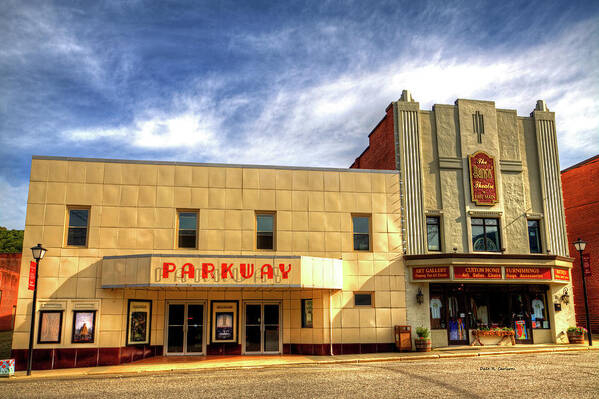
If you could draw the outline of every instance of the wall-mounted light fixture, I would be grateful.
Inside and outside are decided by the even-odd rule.
[[[567,305],[569,304],[570,297],[568,291],[567,287],[566,286],[563,290],[563,293],[560,298],[561,302],[562,302]]]
[[[418,288],[418,292],[416,296],[416,300],[419,305],[424,303],[424,296],[422,292],[421,288]]]

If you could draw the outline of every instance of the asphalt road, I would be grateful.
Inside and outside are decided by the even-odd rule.
[[[192,372],[173,372],[149,375],[70,378],[66,379],[11,380],[0,382],[0,394],[2,398],[131,398],[188,398],[209,397],[213,398],[264,397],[324,398],[419,397],[526,398],[599,398],[599,352],[575,352],[570,353],[546,354],[435,360],[313,366]]]

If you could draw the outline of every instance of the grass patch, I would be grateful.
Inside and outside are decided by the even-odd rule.
[[[12,330],[10,331],[0,331],[0,359],[8,359],[10,356],[11,349],[12,343],[12,336],[13,332]]]

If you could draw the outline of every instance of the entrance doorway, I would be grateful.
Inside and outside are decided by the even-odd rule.
[[[205,354],[205,342],[204,338],[205,322],[205,307],[204,303],[171,303],[167,303],[166,338],[166,344],[165,353],[168,355],[200,355]]]
[[[280,308],[280,303],[244,303],[244,326],[243,349],[244,353],[249,354],[277,354],[281,353]]]

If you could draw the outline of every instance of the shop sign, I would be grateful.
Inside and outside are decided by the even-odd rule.
[[[584,276],[591,276],[591,269],[590,258],[590,254],[583,254],[582,257],[583,264]]]
[[[570,280],[569,271],[568,269],[554,268],[554,278],[555,280],[568,281]]]
[[[492,205],[498,202],[497,195],[495,169],[495,165],[494,158],[484,152],[480,151],[472,155],[469,155],[470,183],[471,183],[471,200],[478,205]]]
[[[508,279],[539,280],[551,280],[551,268],[535,267],[505,267],[505,278]]]
[[[502,279],[501,267],[474,267],[454,266],[454,279]]]
[[[30,262],[30,267],[28,283],[28,289],[31,290],[35,290],[35,280],[37,264],[33,261]]]
[[[412,270],[412,276],[413,280],[443,279],[446,279],[450,277],[449,272],[449,267],[413,267]]]

